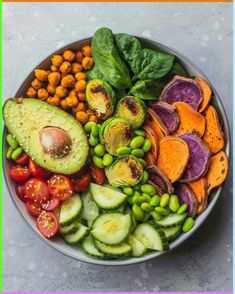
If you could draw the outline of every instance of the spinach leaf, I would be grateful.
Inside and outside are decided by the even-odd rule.
[[[154,81],[150,79],[146,80],[141,80],[137,81],[130,91],[134,96],[143,100],[156,100],[160,95],[164,86],[161,82],[157,81]]]
[[[117,102],[122,99],[122,98],[126,96],[126,92],[122,89],[118,89],[113,87],[113,89],[116,95],[116,100]]]
[[[97,79],[105,80],[104,76],[103,76],[98,67],[97,64],[94,64],[94,65],[90,70],[86,71],[86,75],[88,79],[88,80]]]
[[[114,39],[118,50],[124,60],[128,63],[132,70],[132,64],[135,57],[139,54],[142,49],[141,45],[138,39],[130,35],[123,33],[118,34],[114,35]]]
[[[175,61],[173,65],[171,70],[168,75],[172,77],[172,78],[176,75],[182,76],[184,77],[188,77],[188,74],[185,68],[177,61]]]
[[[132,68],[135,74],[133,80],[142,79],[142,80],[149,79],[158,79],[166,75],[171,69],[173,65],[174,60],[174,56],[170,54],[165,53],[152,50],[148,49],[144,49],[134,58]]]
[[[129,88],[132,86],[130,77],[128,69],[126,65],[119,55],[117,48],[115,47],[113,35],[111,30],[107,28],[99,28],[95,33],[92,39],[91,47],[94,60],[98,67],[100,71],[107,81],[116,88],[121,89]]]

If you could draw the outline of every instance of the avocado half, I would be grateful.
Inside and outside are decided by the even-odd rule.
[[[65,174],[71,174],[80,170],[85,163],[87,158],[89,149],[86,135],[80,123],[67,113],[40,100],[28,98],[10,98],[5,103],[3,109],[3,118],[9,132],[13,134],[26,153],[38,164],[42,167],[53,172]]]

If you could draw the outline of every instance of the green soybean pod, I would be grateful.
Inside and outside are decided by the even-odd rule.
[[[149,203],[150,203],[150,205],[154,207],[159,205],[160,201],[161,198],[157,195],[154,195],[151,199]]]
[[[128,202],[130,205],[134,205],[133,198],[135,197],[132,196],[128,198]]]
[[[90,133],[89,144],[94,147],[95,146],[97,145],[99,141],[97,137],[95,137],[91,134]]]
[[[130,143],[130,145],[131,149],[135,149],[139,148],[143,145],[145,140],[144,137],[140,136],[136,136],[138,137],[133,138]]]
[[[144,169],[145,168],[147,167],[147,164],[145,160],[141,158],[138,159]]]
[[[90,133],[92,129],[93,126],[97,124],[96,123],[91,121],[92,122],[87,122],[84,127],[85,131],[88,133]]]
[[[15,149],[12,153],[11,157],[14,161],[15,160],[23,153],[23,148],[21,147],[19,147]]]
[[[152,144],[151,146],[151,141],[149,139],[145,139],[144,143],[142,147],[142,149],[144,152],[144,153],[148,152],[151,148]]]
[[[134,131],[134,133],[136,136],[140,136],[145,137],[145,132],[142,130],[138,129]]]
[[[142,158],[144,155],[144,151],[141,149],[133,149],[131,152],[131,154],[137,157],[138,158]]]
[[[142,177],[141,182],[139,183],[143,184],[147,183],[149,176],[147,171],[144,171]]]
[[[8,135],[7,133],[6,140],[8,144],[12,149],[16,149],[19,145],[17,141],[15,139],[12,134],[9,133]]]
[[[130,187],[127,187],[123,188],[123,193],[129,196],[132,196],[134,192],[132,188]]]
[[[162,207],[157,206],[157,207],[154,208],[154,210],[158,213],[163,216],[165,216],[169,214],[169,211],[166,209]]]
[[[151,215],[150,212],[145,212],[144,215],[144,217],[142,221],[145,222],[146,222],[150,219]]]
[[[154,220],[158,221],[162,219],[162,217],[158,212],[154,211],[152,211],[151,213],[151,217],[152,216]]]
[[[132,208],[133,214],[135,219],[138,221],[142,221],[144,217],[144,212],[141,208],[141,207],[135,204],[132,206]]]
[[[9,159],[10,159],[14,150],[13,148],[9,146],[6,153],[6,158]]]
[[[100,168],[104,168],[103,162],[102,158],[98,157],[99,156],[94,155],[92,159],[94,164],[98,167]]]
[[[194,225],[194,219],[192,217],[188,217],[185,221],[182,227],[182,231],[186,233],[187,232],[191,230]]]
[[[170,196],[169,203],[169,209],[173,212],[177,212],[180,206],[180,205],[177,195],[174,195],[174,194]]]
[[[103,145],[99,143],[99,144],[96,145],[94,149],[94,152],[96,155],[101,157],[104,156],[106,151],[104,145]]]
[[[113,160],[113,156],[111,154],[107,153],[103,156],[103,165],[106,167],[110,166],[112,164]]]
[[[153,210],[153,208],[149,203],[145,202],[141,204],[141,207],[144,211],[149,212]]]
[[[169,194],[166,193],[162,195],[160,201],[160,206],[162,207],[166,207],[168,205],[170,197]]]
[[[129,147],[121,147],[117,149],[117,155],[122,156],[122,155],[126,155],[131,153],[131,148]]]
[[[152,197],[147,194],[143,193],[142,196],[142,197],[146,200],[144,201],[149,203],[151,199],[151,198]]]
[[[188,205],[186,204],[182,204],[179,208],[177,212],[177,214],[181,214],[187,211]]]
[[[141,186],[141,190],[142,192],[147,194],[153,196],[156,194],[156,191],[154,187],[148,184],[145,184]]]
[[[94,137],[98,137],[99,135],[99,129],[98,125],[94,124],[96,125],[93,125],[91,129],[91,133]]]

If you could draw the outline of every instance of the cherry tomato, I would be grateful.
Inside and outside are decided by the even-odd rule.
[[[91,174],[92,182],[94,182],[99,185],[105,184],[104,183],[106,179],[106,178],[105,174],[104,169],[102,169],[93,164],[91,164]]]
[[[88,187],[91,181],[91,175],[92,174],[88,173],[84,175],[79,178],[73,179],[72,178],[72,183],[74,191],[78,192],[82,192],[86,190]]]
[[[53,175],[48,182],[48,187],[51,195],[61,201],[64,201],[71,197],[73,192],[73,188],[70,179],[65,176],[61,175]]]
[[[60,201],[54,197],[51,198],[45,202],[42,202],[41,205],[42,209],[48,211],[52,211],[59,207],[60,205]]]
[[[18,182],[25,182],[30,176],[30,172],[28,168],[20,166],[21,165],[18,165],[10,167],[9,172],[10,177],[15,181]]]
[[[41,203],[37,203],[33,201],[28,199],[26,203],[26,206],[31,215],[34,215],[32,216],[38,217],[42,211],[42,208],[40,204]]]
[[[31,159],[29,161],[29,169],[32,175],[37,178],[47,178],[51,173],[51,172],[41,167],[37,164]]]
[[[24,153],[14,161],[16,162],[16,163],[20,165],[25,166],[28,164],[30,157],[25,153]]]
[[[25,184],[25,193],[28,198],[33,201],[39,203],[47,201],[50,197],[49,191],[47,183],[43,180],[38,178],[30,178]]]
[[[49,238],[53,237],[59,230],[59,223],[56,217],[52,212],[48,212],[43,210],[37,219],[36,224],[39,231],[44,237]]]
[[[21,201],[25,202],[27,201],[27,197],[26,197],[24,184],[17,184],[15,187],[15,191],[18,197]]]

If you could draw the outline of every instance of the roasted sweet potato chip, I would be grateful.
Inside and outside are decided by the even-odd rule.
[[[210,105],[206,110],[204,113],[205,118],[206,122],[206,127],[203,139],[207,145],[210,151],[214,154],[220,151],[224,146],[224,136],[220,126],[219,119],[216,111],[214,107]]]
[[[210,85],[202,78],[201,77],[197,77],[196,76],[195,81],[200,88],[202,92],[203,99],[199,107],[199,112],[203,112],[208,106],[211,100],[212,92]]]
[[[216,154],[212,156],[211,157],[209,161],[209,167],[206,176],[207,181],[208,185],[208,194],[215,188],[221,185],[225,180],[227,176],[229,163],[228,165],[228,159],[226,153],[223,151],[221,151]]]
[[[158,146],[159,142],[157,137],[155,133],[151,127],[148,125],[146,124],[142,127],[145,132],[146,136],[151,142],[152,146],[150,150],[146,155],[145,160],[146,158],[147,163],[151,165],[156,163],[156,161],[158,154]]]
[[[208,201],[207,185],[207,181],[205,177],[202,178],[192,182],[189,182],[188,184],[194,193],[196,198],[199,204],[197,214],[199,214],[203,212],[206,209]]]
[[[179,125],[175,133],[176,134],[183,134],[194,131],[198,136],[202,137],[205,131],[205,118],[200,113],[196,111],[189,105],[183,102],[176,102],[172,104],[176,107],[179,117]]]
[[[184,171],[187,165],[189,158],[189,149],[187,143],[182,140],[179,138],[171,136],[170,136],[161,140],[159,144],[159,152],[157,161],[157,165],[164,174],[169,178],[172,183],[176,181],[180,178]]]

